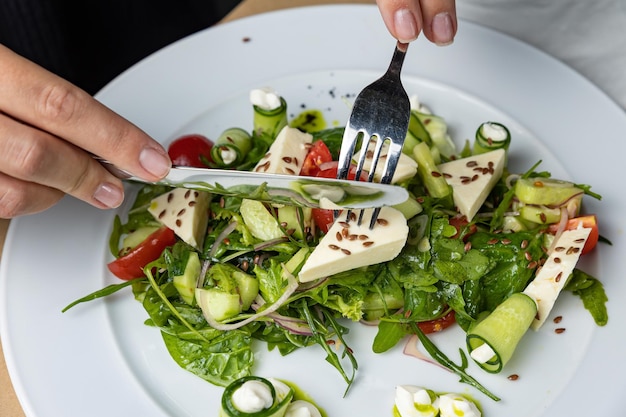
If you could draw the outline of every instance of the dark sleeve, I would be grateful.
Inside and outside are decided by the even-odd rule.
[[[169,44],[188,35],[213,25],[229,12],[241,0],[21,0],[0,0],[0,42],[16,52],[74,83],[93,94],[121,72],[148,55]]]

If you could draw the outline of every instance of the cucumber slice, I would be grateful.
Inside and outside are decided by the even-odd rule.
[[[201,270],[201,263],[198,254],[195,252],[189,252],[189,255],[183,274],[174,276],[173,281],[174,286],[183,300],[188,304],[192,306],[195,295],[196,282]]]
[[[264,378],[256,376],[246,376],[235,381],[225,388],[222,398],[221,404],[220,417],[283,417],[288,407],[294,396],[294,390],[285,384],[279,384],[289,388],[285,393],[278,389],[268,380]],[[272,400],[270,407],[251,412],[243,411],[238,408],[234,399],[238,390],[244,388],[248,384],[254,384],[261,389],[266,389],[271,396]]]
[[[444,198],[452,195],[451,189],[443,175],[442,175],[433,159],[429,148],[424,141],[416,146],[413,151],[414,157],[418,164],[418,172],[430,195],[435,198]]]
[[[559,207],[572,199],[578,197],[582,198],[583,190],[579,188],[573,183],[566,181],[548,178],[519,178],[515,184],[515,195],[522,203],[536,205],[543,205],[551,207]]]
[[[519,342],[530,326],[537,313],[537,305],[532,298],[522,293],[514,293],[502,303],[490,314],[468,332],[466,340],[468,351],[480,367],[491,373],[499,373],[512,356]],[[483,360],[475,360],[478,352],[472,353],[477,349],[493,353]]]
[[[262,108],[255,105],[253,105],[253,131],[258,135],[268,136],[273,141],[282,129],[288,124],[287,115],[287,104],[283,97],[281,97],[281,106],[274,109],[268,110]]]
[[[131,249],[135,247],[145,240],[148,236],[157,230],[160,226],[145,226],[141,227],[130,233],[123,239],[122,244],[122,248],[127,248]]]
[[[243,162],[246,156],[252,147],[252,137],[248,132],[240,128],[228,128],[219,136],[211,150],[211,156],[214,163],[223,168],[236,166]]]
[[[474,154],[479,154],[484,153],[498,149],[503,149],[507,152],[510,145],[511,139],[510,133],[507,127],[497,122],[485,122],[479,126],[476,132],[473,150]]]
[[[240,303],[240,298],[238,294],[232,294],[217,288],[210,288],[206,289],[202,288],[195,289],[195,299],[203,312],[208,312],[215,320],[220,321],[233,317],[239,314],[241,310]]]

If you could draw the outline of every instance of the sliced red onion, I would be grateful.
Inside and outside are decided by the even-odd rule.
[[[419,344],[419,339],[417,335],[412,335],[408,340],[404,348],[403,353],[406,355],[411,356],[429,363],[437,366],[450,372],[450,370],[424,354],[417,348],[418,342]]]

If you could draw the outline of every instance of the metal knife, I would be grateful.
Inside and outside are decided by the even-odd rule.
[[[394,185],[327,178],[323,178],[217,169],[199,168],[177,166],[170,169],[169,174],[162,180],[152,184],[161,184],[173,187],[179,187],[207,191],[215,194],[240,197],[281,204],[286,204],[317,208],[338,209],[361,209],[395,205],[405,202],[409,197],[406,189]],[[98,157],[94,157],[112,173],[122,179],[136,182],[149,183],[116,167],[109,162]]]

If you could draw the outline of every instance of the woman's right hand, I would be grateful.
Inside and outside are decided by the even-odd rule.
[[[428,40],[438,45],[447,45],[453,42],[457,28],[457,22],[455,0],[376,0],[383,19],[390,33],[401,42],[406,43],[415,40],[422,30]]]
[[[165,149],[140,129],[100,103],[82,90],[0,45],[0,218],[11,218],[45,210],[68,194],[99,208],[113,208],[120,205],[124,197],[122,182],[93,159],[91,155],[96,155],[137,176],[150,181],[159,180],[168,173],[171,163]]]

